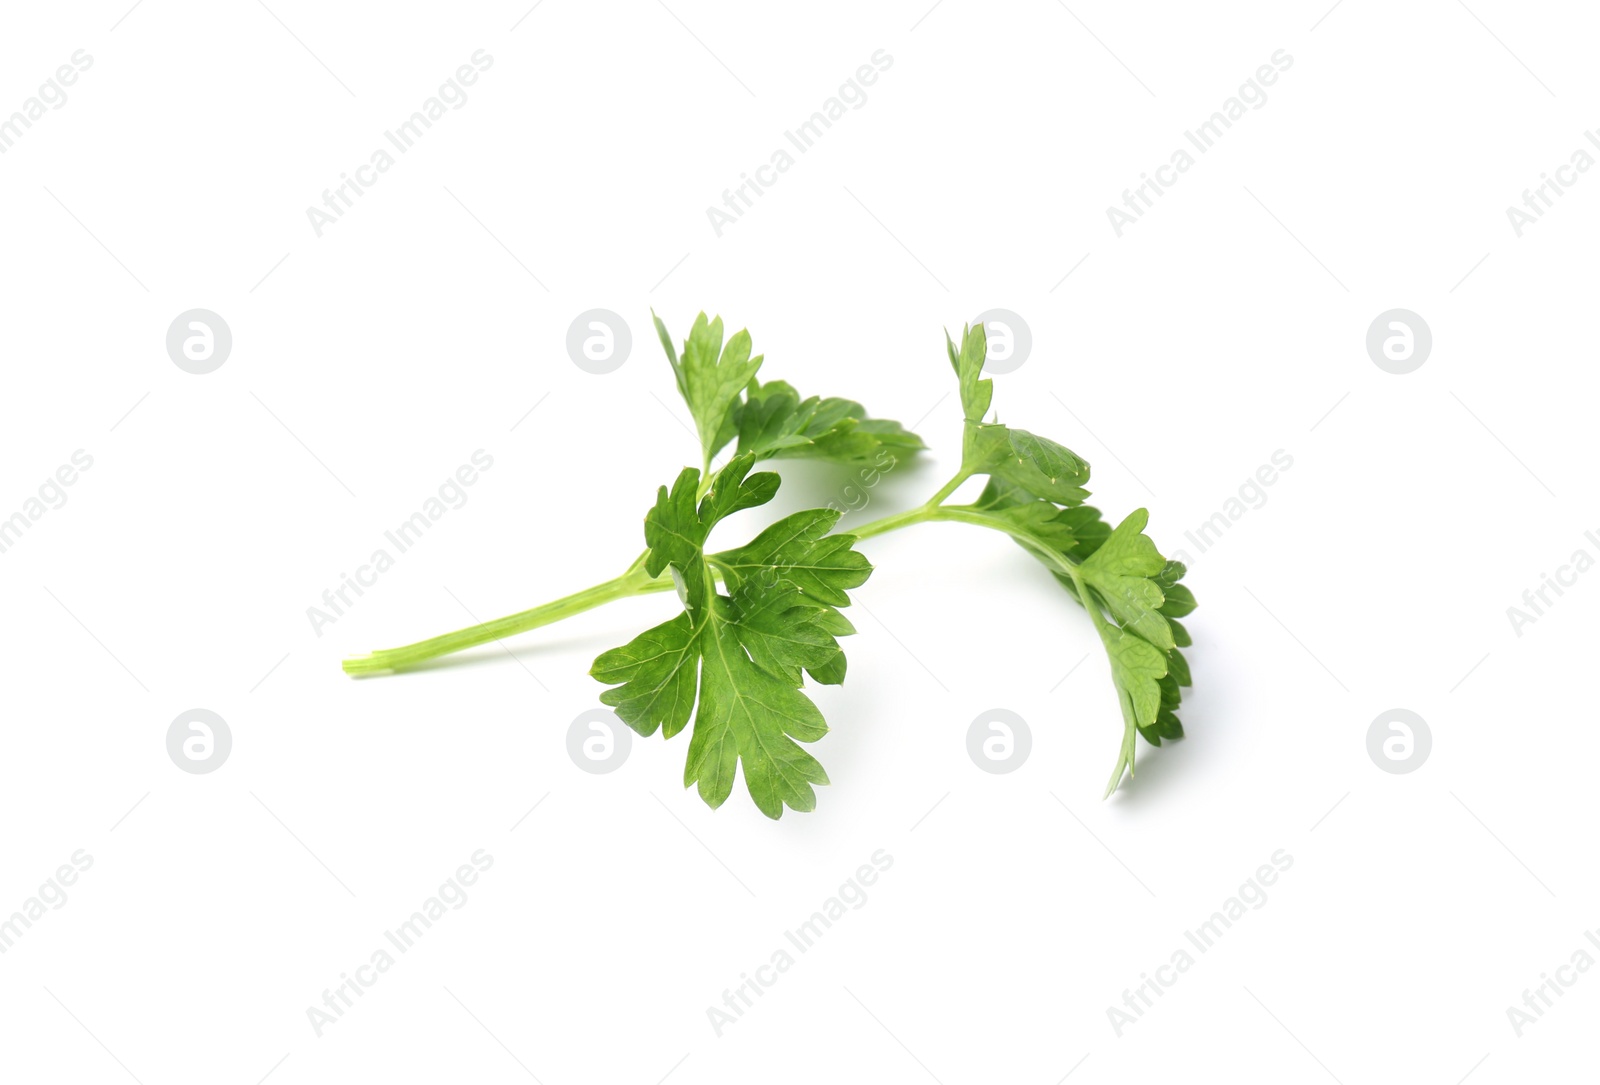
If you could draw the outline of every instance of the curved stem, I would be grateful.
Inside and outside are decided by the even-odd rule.
[[[1101,603],[1085,582],[1078,564],[1056,549],[1021,526],[978,509],[957,507],[936,509],[929,518],[971,523],[1000,530],[1010,535],[1070,579],[1079,601],[1089,613],[1097,633],[1108,651],[1114,654],[1116,631],[1101,611]],[[1119,684],[1117,692],[1124,719],[1124,731],[1118,759],[1104,794],[1109,796],[1120,783],[1124,773],[1133,769],[1138,728],[1135,709],[1128,692]],[[1113,662],[1114,679],[1116,669]]]
[[[1078,600],[1090,614],[1097,632],[1104,642],[1111,634],[1112,628],[1101,612],[1099,603],[1083,580],[1078,563],[1025,529],[1002,518],[968,506],[959,507],[942,507],[931,511],[927,519],[969,523],[1002,531],[1016,540],[1072,581]]]
[[[930,507],[938,506],[975,473],[964,466],[950,481],[930,498],[926,505]]]
[[[675,590],[677,582],[669,575],[651,577],[647,570],[648,550],[639,556],[621,576],[535,608],[402,647],[374,652],[365,657],[344,660],[343,669],[352,676],[404,670],[431,659],[553,623],[625,597]],[[1071,583],[1078,601],[1087,610],[1102,641],[1111,649],[1114,629],[1101,611],[1101,603],[1086,583],[1077,562],[1017,521],[973,505],[947,506],[941,504],[974,473],[965,467],[921,506],[879,519],[845,533],[862,540],[920,523],[938,521],[967,523],[1006,533]],[[1110,795],[1126,770],[1132,767],[1136,727],[1127,693],[1119,690],[1125,719],[1125,732],[1118,763],[1106,792]],[[707,554],[707,570],[714,579],[727,580],[731,570],[714,556]],[[703,474],[699,497],[705,494],[715,477]]]
[[[924,504],[905,512],[894,514],[842,532],[858,539],[869,538],[932,519],[937,518],[935,514],[943,509],[941,503],[974,473],[963,468]]]
[[[938,507],[931,511],[927,519],[968,523],[1001,531],[1029,548],[1070,578],[1079,590],[1083,590],[1078,564],[1020,525],[1001,517],[970,506]]]
[[[429,660],[547,625],[626,597],[676,590],[670,574],[652,578],[645,568],[650,551],[645,551],[618,577],[548,603],[495,620],[397,648],[375,651],[367,656],[344,660],[345,673],[359,676],[407,669]],[[940,504],[974,473],[964,467],[924,505],[877,520],[847,533],[859,539],[872,537],[915,524],[935,520],[963,521],[1002,530],[1057,565],[1074,580],[1081,598],[1088,598],[1072,562],[1009,521],[970,507],[947,507]],[[725,578],[725,570],[713,561],[711,568],[713,577]]]
[[[853,528],[841,533],[853,536],[858,540],[870,538],[897,530],[930,519],[934,510],[928,506],[920,506],[905,512],[885,517],[857,528]]]

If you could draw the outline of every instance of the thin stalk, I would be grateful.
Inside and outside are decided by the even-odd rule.
[[[941,507],[929,511],[928,519],[942,521],[967,523],[990,528],[1007,534],[1041,556],[1046,562],[1055,566],[1064,575],[1068,576],[1081,593],[1083,589],[1077,563],[1019,525],[998,516],[970,506]]]
[[[1097,631],[1103,640],[1109,637],[1112,629],[1099,609],[1099,604],[1082,578],[1078,563],[1026,530],[1002,518],[968,506],[934,508],[926,518],[932,520],[968,523],[1001,531],[1012,537],[1072,581],[1080,602],[1091,615]]]
[[[858,527],[848,529],[841,533],[852,535],[858,539],[870,538],[935,518],[935,514],[942,508],[941,503],[972,475],[971,471],[962,469],[924,504],[905,512],[891,515]]]
[[[1113,649],[1115,629],[1102,613],[1100,601],[1086,584],[1078,564],[1022,527],[969,506],[936,509],[929,519],[972,523],[1002,531],[1010,535],[1070,579],[1080,602],[1089,613],[1097,632],[1108,651]],[[1123,712],[1125,729],[1117,764],[1109,781],[1105,795],[1109,796],[1119,784],[1125,770],[1132,773],[1137,733],[1134,707],[1128,691],[1118,688],[1118,698]]]
[[[934,507],[938,506],[966,481],[971,478],[974,472],[968,469],[964,468],[926,502],[927,507]]]
[[[498,619],[401,647],[376,651],[365,657],[348,659],[343,662],[344,671],[355,676],[407,669],[425,661],[554,623],[617,600],[638,595],[675,590],[670,575],[652,579],[639,561],[621,576],[551,602]]]
[[[548,625],[623,598],[675,590],[675,583],[670,575],[651,577],[645,567],[647,550],[620,576],[568,596],[508,616],[401,647],[376,651],[367,656],[344,660],[345,672],[356,676],[404,670],[439,657]],[[1060,567],[1073,580],[1084,600],[1089,598],[1072,562],[1007,520],[968,506],[947,507],[940,504],[973,474],[963,468],[926,503],[908,511],[882,518],[847,532],[859,539],[874,537],[918,523],[940,520],[970,523],[1006,532]],[[713,560],[712,575],[721,578],[722,568]],[[1104,620],[1096,613],[1097,625]]]
[[[929,520],[933,515],[934,507],[920,506],[913,509],[876,520],[857,528],[852,528],[842,532],[858,539],[865,539],[888,533],[911,525]]]

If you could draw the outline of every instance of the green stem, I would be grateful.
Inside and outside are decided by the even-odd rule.
[[[1082,594],[1084,588],[1078,568],[1078,564],[1021,526],[1004,518],[970,506],[941,507],[932,510],[927,518],[931,520],[968,523],[1001,531],[1040,555],[1046,562],[1053,565],[1064,575],[1068,576]]]
[[[670,575],[651,577],[645,568],[647,550],[619,577],[531,609],[398,648],[376,651],[367,656],[344,660],[343,669],[352,676],[407,670],[425,661],[551,624],[620,599],[674,590],[675,584]],[[973,474],[964,468],[922,506],[868,523],[848,533],[859,539],[874,537],[918,523],[940,520],[970,523],[1003,531],[1037,552],[1072,578],[1082,600],[1090,599],[1073,562],[1010,521],[969,506],[948,507],[940,504]],[[1089,607],[1099,626],[1105,620]]]
[[[926,502],[926,507],[934,507],[938,506],[975,473],[973,471],[964,467],[936,493]]]
[[[675,590],[671,576],[653,578],[644,570],[642,558],[621,576],[551,602],[498,619],[401,647],[373,652],[369,656],[344,660],[343,669],[351,675],[363,675],[408,669],[422,662],[556,622],[617,600],[643,594]]]
[[[848,529],[844,532],[858,539],[869,538],[933,519],[942,508],[941,503],[972,475],[971,471],[964,469],[959,472],[924,504],[908,511],[891,515],[858,527]]]
[[[1023,528],[1002,518],[967,505],[954,507],[940,507],[931,511],[926,519],[968,523],[1001,531],[1012,537],[1072,581],[1079,601],[1089,613],[1102,640],[1107,641],[1113,631],[1100,610],[1099,602],[1084,582],[1078,563]]]
[[[865,539],[888,533],[917,523],[924,522],[931,518],[934,509],[928,506],[920,506],[908,511],[879,519],[857,528],[848,529],[845,533],[859,539]]]
[[[1115,631],[1101,611],[1101,603],[1085,582],[1078,564],[1025,529],[1002,518],[968,506],[936,509],[929,519],[972,523],[1005,532],[1037,554],[1071,580],[1079,601],[1089,613],[1097,632],[1108,651],[1113,651]],[[1135,710],[1128,692],[1119,687],[1118,696],[1124,718],[1124,733],[1117,762],[1105,793],[1108,797],[1120,783],[1125,771],[1131,772],[1134,764],[1137,729]]]
[[[368,656],[344,661],[344,670],[353,676],[405,670],[431,659],[553,623],[622,598],[672,590],[677,586],[671,575],[652,577],[647,570],[648,549],[621,576],[530,610],[395,649],[377,651]],[[1079,601],[1089,613],[1099,636],[1110,649],[1114,630],[1100,610],[1100,601],[1085,583],[1079,565],[1049,543],[1009,518],[971,505],[947,506],[941,504],[974,473],[965,467],[923,505],[879,519],[847,532],[857,539],[871,538],[919,523],[939,521],[966,523],[1004,532],[1071,581]],[[1132,765],[1136,731],[1128,694],[1119,691],[1125,719],[1125,732],[1119,760],[1107,790],[1108,796]],[[713,556],[707,555],[708,568],[714,578],[727,579],[728,569]],[[710,473],[703,475],[699,497],[709,489]]]

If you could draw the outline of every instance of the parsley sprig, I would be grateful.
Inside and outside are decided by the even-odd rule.
[[[621,576],[548,604],[422,642],[344,661],[345,672],[360,675],[406,670],[421,662],[549,624],[624,597],[676,590],[681,606],[671,618],[597,658],[590,673],[608,688],[600,696],[635,732],[671,738],[693,723],[683,780],[714,808],[728,799],[739,771],[756,806],[770,818],[815,808],[815,785],[829,783],[823,767],[804,746],[828,732],[821,712],[804,691],[805,680],[840,685],[848,668],[839,638],[856,632],[842,611],[873,571],[858,542],[926,521],[965,523],[1003,532],[1044,565],[1071,598],[1087,610],[1108,657],[1125,725],[1107,795],[1133,770],[1138,737],[1155,745],[1184,735],[1176,711],[1191,674],[1181,650],[1192,642],[1179,620],[1196,606],[1179,562],[1167,561],[1144,531],[1149,514],[1141,507],[1113,527],[1087,501],[1090,465],[1067,447],[991,418],[993,382],[981,376],[988,346],[982,326],[964,328],[960,345],[946,337],[948,358],[958,380],[964,416],[961,469],[923,505],[837,534],[838,510],[812,508],[786,516],[734,550],[708,550],[711,533],[728,515],[771,502],[781,483],[777,474],[752,470],[760,462],[790,457],[891,465],[926,446],[897,422],[870,418],[860,404],[840,398],[804,398],[784,381],[758,381],[762,361],[745,330],[724,340],[724,324],[701,313],[678,351],[660,318],[654,323],[699,436],[701,466],[684,468],[643,519],[646,549]],[[948,504],[960,486],[976,475],[988,480],[976,501]],[[713,470],[713,461],[732,444],[732,457]]]

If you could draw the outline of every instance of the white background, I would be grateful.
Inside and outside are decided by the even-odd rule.
[[[371,5],[145,0],[141,4],[7,5],[0,35],[0,115],[19,107],[79,48],[94,64],[0,159],[4,373],[0,517],[14,513],[79,448],[94,465],[0,560],[6,705],[0,914],[18,908],[79,848],[94,864],[0,959],[0,1067],[16,1081],[542,1081],[549,1082],[921,1081],[1523,1081],[1588,1073],[1600,976],[1588,973],[1519,1038],[1506,1015],[1600,923],[1594,848],[1593,574],[1516,635],[1506,609],[1592,541],[1593,256],[1600,176],[1586,175],[1519,239],[1505,215],[1597,127],[1593,15],[1575,4],[1303,4],[815,3],[784,8],[703,0]],[[567,757],[567,726],[598,701],[590,660],[672,613],[671,595],[634,600],[410,676],[353,682],[338,660],[520,609],[619,573],[639,550],[644,508],[697,450],[648,323],[652,305],[680,338],[702,307],[752,331],[771,375],[918,426],[933,450],[880,485],[857,521],[918,503],[956,467],[960,418],[940,331],[1002,306],[1031,325],[1033,354],[995,384],[1000,419],[1061,439],[1094,463],[1096,503],[1114,519],[1143,504],[1160,545],[1195,557],[1188,739],[1141,755],[1137,779],[1101,802],[1121,727],[1105,660],[1083,613],[1012,543],[957,525],[930,525],[863,544],[879,570],[858,595],[847,685],[814,692],[833,729],[814,749],[832,777],[813,814],[764,819],[741,789],[714,813],[679,785],[688,738],[637,740],[619,772],[593,777]],[[469,896],[319,1039],[306,1013],[479,848],[495,859]],[[319,638],[306,614],[479,448],[495,460],[456,509]],[[480,48],[494,63],[453,110],[319,238],[305,213]],[[706,1013],[879,848],[894,867],[720,1039]],[[1141,220],[1116,237],[1105,213],[1281,48],[1293,67]],[[893,67],[721,238],[705,213],[880,48]],[[1253,910],[1119,1038],[1106,1014],[1280,848],[1295,862]],[[1432,728],[1433,754],[1411,775],[1380,772],[1365,750],[1369,723],[1392,707],[1417,711]],[[595,306],[627,317],[634,351],[612,375],[583,373],[565,353],[567,325]],[[165,751],[168,723],[197,706],[228,720],[234,749],[213,775],[180,773]],[[967,725],[993,707],[1030,722],[1032,757],[1012,775],[980,773],[966,754]],[[180,372],[163,342],[175,315],[202,306],[226,318],[234,349],[212,375]],[[1419,371],[1394,377],[1367,357],[1367,325],[1396,306],[1422,314],[1435,345]],[[1203,556],[1184,540],[1281,448],[1294,466]],[[780,511],[837,500],[842,475],[788,468]]]

